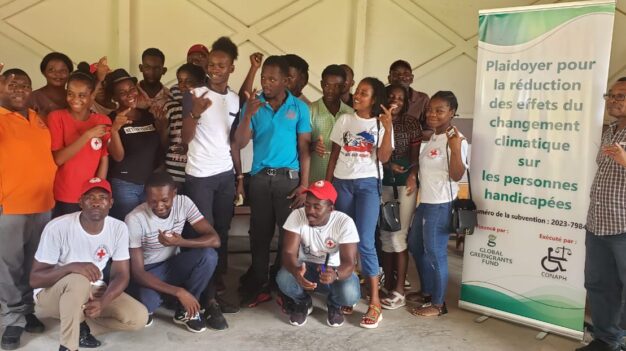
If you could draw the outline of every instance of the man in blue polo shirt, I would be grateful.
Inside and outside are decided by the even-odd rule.
[[[252,307],[271,299],[268,282],[274,282],[275,275],[280,267],[280,255],[277,255],[271,275],[269,271],[270,246],[277,224],[279,228],[279,253],[281,248],[283,233],[282,227],[291,210],[302,206],[306,197],[301,192],[308,187],[311,132],[309,107],[287,91],[288,64],[284,57],[270,55],[262,65],[261,80],[262,92],[258,94],[254,91],[240,112],[243,118],[236,131],[235,137],[240,148],[245,147],[253,139],[253,159],[249,189],[249,195],[251,211],[250,240],[252,264],[241,280],[242,305]]]

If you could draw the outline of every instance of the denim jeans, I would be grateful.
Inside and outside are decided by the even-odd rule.
[[[342,306],[352,306],[357,303],[360,298],[360,286],[358,277],[354,273],[347,279],[336,281],[328,285],[319,283],[319,274],[316,264],[306,263],[307,269],[304,277],[311,282],[317,283],[317,288],[313,291],[328,294],[327,305],[338,308]],[[299,284],[294,276],[290,272],[283,268],[277,274],[276,280],[280,290],[286,295],[292,299],[298,304],[304,303],[310,297],[307,293]]]
[[[111,216],[124,222],[126,215],[132,211],[137,206],[145,201],[144,184],[137,184],[116,178],[110,178],[110,182],[112,190],[112,194],[114,202],[110,212]]]
[[[165,261],[146,265],[144,267],[145,271],[153,275],[168,284],[185,288],[191,294],[200,300],[200,296],[214,273],[218,258],[215,250],[211,248],[205,248],[203,249],[192,249],[178,254]],[[146,306],[149,313],[153,313],[162,303],[161,294],[155,290],[146,287],[140,286],[131,280],[128,290],[129,294]]]
[[[449,238],[449,226],[451,206],[451,202],[446,203],[432,204],[420,203],[416,211],[409,236],[408,243],[409,249],[416,263],[418,273],[422,292],[424,294],[432,296],[432,304],[443,304],[447,286],[448,278],[447,245]]]
[[[379,215],[380,207],[378,188],[378,179],[371,177],[359,179],[347,180],[335,178],[332,183],[336,189],[338,195],[335,205],[335,209],[345,213],[353,219],[356,225],[359,235],[360,241],[358,244],[362,269],[361,273],[366,277],[374,277],[379,275],[379,265],[375,243],[375,233]]]
[[[620,344],[623,336],[623,331],[620,326],[622,311],[622,299],[624,288],[626,284],[626,233],[615,235],[599,236],[587,231],[586,238],[585,285],[591,309],[591,315],[594,328],[594,337],[603,341],[614,347]]]

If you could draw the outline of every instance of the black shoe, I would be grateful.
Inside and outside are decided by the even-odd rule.
[[[146,323],[145,327],[149,327],[152,326],[153,322],[153,314],[149,314],[148,317],[148,319]]]
[[[90,329],[86,322],[82,322],[80,325],[79,343],[79,347],[86,348],[96,348],[101,346],[101,342],[97,339],[91,334]]]
[[[216,296],[216,300],[219,305],[221,312],[225,314],[235,314],[239,312],[240,311],[240,307],[232,304],[225,300],[220,296]]]
[[[21,335],[24,329],[23,327],[15,326],[7,326],[2,336],[1,341],[0,347],[4,350],[14,350],[19,348]]]
[[[24,328],[25,331],[31,333],[43,333],[45,329],[45,327],[43,323],[33,314],[27,314],[26,316],[25,314],[26,324]]]
[[[327,324],[332,327],[339,327],[343,325],[345,320],[342,312],[340,307],[336,307],[328,305],[328,311]]]
[[[193,316],[189,316],[187,312],[181,308],[176,311],[173,319],[174,323],[178,324],[185,325],[187,329],[191,332],[198,333],[206,331],[206,324],[201,314],[197,313]]]
[[[621,347],[617,346],[613,347],[603,341],[598,339],[594,339],[592,342],[587,345],[583,347],[575,349],[577,350],[575,351],[619,351]]]
[[[313,311],[313,305],[303,304],[295,304],[293,310],[290,314],[290,318],[289,320],[291,325],[298,326],[302,326],[306,324],[307,318]]]
[[[291,298],[280,291],[277,294],[276,300],[277,304],[281,307],[281,311],[286,314],[290,314],[293,310],[294,309],[295,301]]]
[[[205,313],[206,325],[212,329],[217,330],[223,330],[228,329],[228,324],[222,314],[221,307],[218,303],[211,303],[206,309]]]
[[[72,351],[70,350],[64,346],[62,345],[59,346],[59,351]]]

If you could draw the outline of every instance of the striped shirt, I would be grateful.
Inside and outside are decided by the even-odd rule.
[[[130,248],[143,248],[144,265],[162,262],[175,255],[177,251],[178,247],[166,247],[161,244],[158,239],[159,235],[159,230],[181,234],[185,223],[188,222],[192,225],[198,222],[204,218],[190,198],[184,195],[175,195],[169,216],[166,218],[161,218],[154,214],[148,204],[144,202],[127,215],[125,221],[130,233]]]
[[[596,235],[614,235],[626,233],[626,168],[617,163],[609,157],[602,154],[602,150],[600,148],[596,160],[598,167],[591,189],[589,211],[588,210],[586,229]],[[602,135],[601,145],[605,146],[612,144],[617,143],[626,149],[626,129],[616,130],[618,122],[613,122]]]
[[[187,161],[187,156],[180,154],[174,152],[174,147],[182,142],[182,126],[183,122],[182,109],[182,95],[179,90],[172,87],[171,93],[176,93],[176,95],[171,95],[169,100],[164,106],[166,109],[166,117],[169,122],[169,142],[165,160],[166,170],[173,178],[177,183],[184,183],[185,179],[185,169]]]

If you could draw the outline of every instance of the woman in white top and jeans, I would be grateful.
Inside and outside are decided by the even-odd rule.
[[[359,84],[354,95],[354,113],[341,115],[334,125],[330,138],[333,144],[326,176],[327,181],[332,181],[339,195],[334,208],[349,215],[355,221],[360,239],[358,246],[363,275],[368,283],[370,302],[368,310],[361,320],[360,326],[366,328],[376,328],[382,319],[380,299],[378,293],[378,284],[379,266],[375,246],[375,230],[379,213],[379,178],[382,173],[382,163],[387,162],[393,150],[393,132],[391,112],[383,106],[386,100],[384,84],[375,78],[364,78]]]
[[[458,191],[458,182],[462,177],[467,167],[466,163],[468,144],[457,128],[451,125],[451,120],[456,114],[458,103],[454,94],[449,91],[440,91],[431,97],[426,113],[426,122],[435,132],[422,150],[419,157],[420,203],[416,211],[409,237],[409,249],[415,260],[420,280],[421,296],[426,303],[411,312],[417,316],[439,316],[447,312],[444,300],[448,278],[447,245],[449,238],[449,225],[452,200],[456,198]]]

